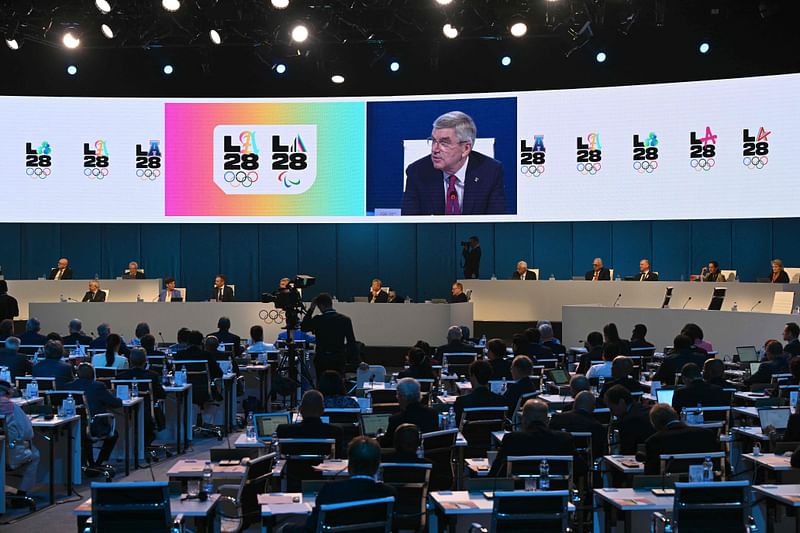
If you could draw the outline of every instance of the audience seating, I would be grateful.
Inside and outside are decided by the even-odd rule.
[[[324,505],[320,505],[317,533],[328,532],[335,533],[349,531],[377,531],[382,530],[386,533],[391,532],[394,503],[393,497]]]
[[[88,531],[93,532],[111,531],[125,533],[137,533],[143,531],[183,531],[183,526],[180,520],[173,520],[172,516],[167,482],[107,483],[91,483],[92,515]]]
[[[426,510],[428,490],[432,468],[432,464],[410,463],[383,463],[380,468],[381,476],[383,482],[395,488],[398,494],[393,517],[393,530],[409,530],[418,531],[426,526]]]
[[[714,533],[747,532],[752,531],[748,527],[752,520],[750,514],[749,481],[730,481],[728,482],[698,483],[675,483],[675,494],[673,510],[670,518],[659,512],[653,514],[653,531],[692,532]]]

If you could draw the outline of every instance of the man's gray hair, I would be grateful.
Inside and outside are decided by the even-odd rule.
[[[101,336],[109,334],[111,330],[111,327],[109,323],[103,322],[97,326],[97,332],[98,336]]]
[[[5,341],[5,345],[6,349],[16,351],[19,349],[21,343],[20,339],[14,336],[9,336]]]
[[[462,330],[460,326],[454,326],[449,327],[447,334],[447,341],[456,340],[460,340],[463,338],[463,334]]]
[[[542,324],[538,327],[542,339],[551,339],[554,334],[553,329],[551,324],[547,323],[548,324]]]
[[[69,323],[68,328],[70,332],[77,332],[75,333],[81,332],[82,328],[82,324],[81,320],[76,318],[77,319],[71,319]]]
[[[408,377],[409,378],[403,378],[397,382],[397,395],[404,398],[409,402],[417,402],[421,400],[420,385],[416,379]]]
[[[474,147],[477,133],[477,128],[472,118],[468,115],[459,111],[452,111],[439,116],[434,122],[433,129],[454,129],[459,142],[469,142],[472,147]]]
[[[34,317],[30,317],[26,323],[26,331],[38,332],[41,328],[41,324],[38,318]]]

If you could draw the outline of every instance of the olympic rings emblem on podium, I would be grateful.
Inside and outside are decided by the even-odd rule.
[[[262,309],[259,313],[259,318],[266,324],[282,324],[285,320],[285,313],[283,310],[279,310],[275,309],[271,310]]]

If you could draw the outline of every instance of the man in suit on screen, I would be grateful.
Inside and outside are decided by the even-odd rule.
[[[473,150],[477,132],[475,124],[471,117],[459,111],[442,114],[434,123],[431,136],[428,140],[432,154],[413,162],[406,170],[407,180],[402,203],[402,215],[480,215],[505,213],[505,199],[502,164],[496,160]]]

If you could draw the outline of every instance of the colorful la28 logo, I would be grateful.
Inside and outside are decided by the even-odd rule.
[[[25,158],[26,174],[33,178],[45,179],[51,174],[52,156],[52,147],[47,141],[43,141],[40,145],[34,148],[33,143],[27,141],[25,149]]]
[[[98,140],[92,143],[83,143],[83,160],[84,174],[91,179],[97,179],[102,180],[108,175],[110,163],[110,159],[107,147],[106,141],[102,140]]]
[[[240,186],[248,188],[258,181],[259,177],[258,171],[260,167],[259,158],[259,151],[256,140],[256,132],[252,130],[244,130],[238,136],[238,144],[234,144],[233,137],[229,135],[224,135],[224,180],[234,188]]]
[[[307,148],[304,143],[300,134],[298,133],[289,144],[282,144],[281,135],[272,135],[272,170],[278,172],[276,178],[285,188],[289,188],[300,185],[300,178],[295,176],[293,171],[305,171],[308,167],[308,159]]]
[[[768,164],[769,144],[768,136],[773,132],[767,131],[763,126],[759,128],[757,136],[751,135],[750,130],[746,128],[743,131],[743,144],[742,149],[743,161],[743,165],[750,169],[761,169]]]
[[[586,135],[585,139],[579,136],[576,143],[577,147],[576,155],[577,169],[583,175],[589,174],[594,175],[601,170],[602,150],[599,133],[593,132]]]
[[[162,160],[163,156],[160,147],[160,140],[150,140],[147,144],[147,149],[141,144],[137,144],[135,148],[135,161],[136,175],[143,180],[148,180],[153,181],[160,176],[162,165]]]
[[[529,145],[527,139],[520,140],[520,172],[526,176],[539,177],[545,172],[546,154],[546,149],[544,143],[544,135],[535,135],[533,137],[533,145]]]
[[[690,134],[690,165],[697,171],[710,171],[714,166],[716,153],[717,135],[713,133],[711,128],[707,126],[703,137],[698,137],[698,133],[693,130]]]
[[[638,134],[634,134],[632,141],[633,151],[632,155],[633,161],[633,167],[637,172],[641,174],[654,172],[658,167],[659,148],[658,147],[659,141],[657,136],[654,132],[650,132],[643,140]]]

